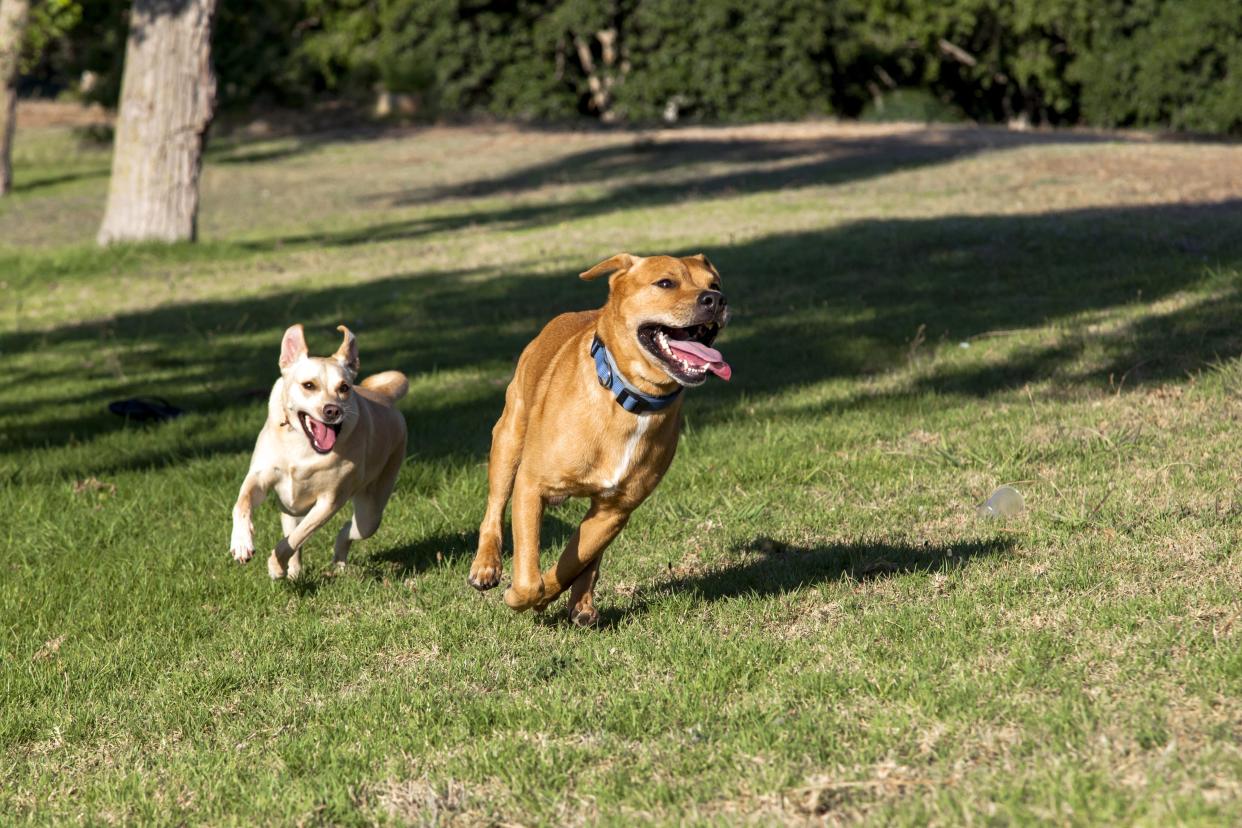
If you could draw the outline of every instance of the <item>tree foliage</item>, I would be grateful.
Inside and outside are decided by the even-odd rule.
[[[261,4],[222,0],[214,48],[223,106],[263,101],[299,105],[325,95],[366,99],[380,89],[416,94],[427,113],[487,113],[505,118],[562,119],[583,115],[609,120],[748,120],[830,114],[850,116],[883,108],[884,101],[930,100],[929,110],[984,121],[1023,119],[1034,123],[1154,126],[1213,132],[1242,132],[1242,18],[1236,0],[277,0]],[[47,0],[32,27],[32,76],[48,89],[71,87],[84,69],[100,76],[94,96],[115,100],[127,3],[122,0]]]
[[[1083,45],[1067,77],[1081,87],[1081,107],[1086,120],[1097,125],[1156,126],[1213,133],[1242,132],[1242,6],[1229,0],[1100,0],[1099,9],[1085,26],[1079,42]]]

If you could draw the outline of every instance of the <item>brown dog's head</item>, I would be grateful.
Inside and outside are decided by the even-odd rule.
[[[711,346],[721,328],[728,323],[729,312],[719,273],[704,254],[679,258],[668,256],[639,257],[623,253],[613,256],[580,275],[586,281],[610,273],[609,298],[600,319],[600,330],[605,336],[605,342],[627,377],[640,377],[654,385],[668,387],[670,380],[685,387],[703,384],[709,372],[728,381],[732,371],[719,352]]]
[[[300,425],[314,451],[321,454],[329,453],[342,433],[349,434],[358,418],[358,406],[353,389],[353,381],[359,366],[358,350],[355,336],[344,326],[337,327],[345,339],[331,358],[309,357],[302,325],[296,324],[287,329],[283,337],[279,363],[283,378],[282,407],[288,422]]]

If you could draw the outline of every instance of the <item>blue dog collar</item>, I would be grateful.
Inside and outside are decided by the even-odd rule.
[[[653,412],[661,410],[672,404],[679,396],[683,389],[679,388],[671,394],[660,396],[652,396],[644,394],[634,388],[624,380],[607,348],[596,334],[592,341],[590,351],[595,363],[597,376],[601,386],[612,394],[620,406],[631,413]]]

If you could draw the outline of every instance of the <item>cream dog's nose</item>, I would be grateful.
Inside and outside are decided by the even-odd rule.
[[[323,413],[325,420],[325,422],[332,423],[339,421],[342,415],[342,411],[340,407],[334,404],[326,404],[323,408]]]

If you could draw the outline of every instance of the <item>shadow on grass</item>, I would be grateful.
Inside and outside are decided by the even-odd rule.
[[[612,196],[646,204],[696,197],[844,183],[985,153],[1036,145],[1096,143],[1126,139],[1082,133],[1022,133],[990,128],[923,129],[885,134],[798,137],[796,130],[784,135],[779,127],[762,137],[737,137],[724,133],[703,138],[656,138],[644,136],[551,159],[504,175],[443,187],[431,187],[378,194],[374,199],[393,205],[437,203],[447,199],[519,195],[551,186],[609,184]]]
[[[947,544],[870,541],[836,543],[812,547],[789,545],[765,538],[757,538],[737,551],[750,553],[752,559],[743,564],[677,578],[657,589],[675,592],[689,592],[710,601],[747,596],[771,596],[832,580],[866,581],[924,572],[942,572],[962,567],[979,558],[1001,554],[1013,546],[1009,538],[952,542]]]
[[[50,175],[20,176],[13,184],[11,191],[15,194],[23,194],[63,184],[87,180],[107,178],[109,174],[109,169],[106,165],[94,168],[85,169],[68,173]]]
[[[441,533],[401,546],[381,550],[355,561],[369,576],[377,580],[400,578],[418,574],[431,568],[473,558],[477,547],[478,531],[452,533]],[[541,545],[544,550],[552,549],[559,553],[578,524],[579,520],[566,520],[564,516],[550,510],[545,512],[541,526]],[[511,562],[510,535],[506,526],[505,538],[506,548],[503,553],[506,580]],[[482,503],[477,518],[482,518]]]
[[[872,541],[835,543],[811,547],[790,545],[760,537],[734,551],[749,555],[745,562],[672,578],[639,592],[630,607],[612,607],[606,603],[600,609],[601,627],[614,626],[633,616],[647,613],[661,595],[687,593],[709,602],[751,597],[762,598],[788,593],[832,581],[864,582],[918,573],[947,572],[967,566],[977,559],[1003,554],[1013,547],[1013,541],[1007,538],[953,542],[945,544]],[[567,623],[565,605],[563,598],[546,613],[549,623]]]
[[[1123,140],[1113,136],[1066,133],[1016,133],[1005,130],[979,129],[929,130],[863,137],[666,140],[635,139],[571,154],[498,177],[445,187],[433,187],[374,194],[367,202],[397,207],[488,197],[517,197],[551,186],[607,185],[599,195],[514,205],[489,210],[467,209],[446,215],[388,221],[359,227],[300,234],[244,243],[253,250],[269,250],[286,246],[343,246],[410,239],[477,226],[520,229],[609,214],[619,210],[770,191],[843,184],[985,153],[1036,145],[1092,143]]]
[[[1242,266],[1242,200],[1231,202],[1086,209],[1044,214],[872,220],[709,247],[737,315],[719,344],[734,368],[734,380],[693,391],[686,410],[696,425],[712,424],[765,397],[765,418],[807,413],[782,407],[779,394],[827,380],[875,375],[906,365],[920,329],[930,343],[959,341],[991,332],[1038,327],[1080,315],[1146,304],[1215,279],[1219,284],[1203,300],[1095,334],[1091,344],[1102,349],[1107,370],[1074,373],[1086,339],[1029,347],[998,363],[944,361],[895,396],[934,393],[984,397],[1052,376],[1071,386],[1106,388],[1124,379],[1125,387],[1182,378],[1188,371],[1242,354],[1242,338],[1234,322],[1242,312],[1242,292],[1218,273]],[[283,290],[263,296],[168,305],[41,332],[0,334],[0,351],[7,355],[35,354],[46,367],[12,388],[38,389],[43,378],[56,375],[56,392],[0,392],[0,455],[80,442],[127,428],[105,410],[111,399],[142,395],[163,395],[195,416],[175,440],[159,440],[160,428],[125,451],[91,452],[94,459],[73,468],[80,475],[146,468],[248,447],[262,422],[261,398],[277,376],[276,359],[282,329],[296,320],[306,324],[313,352],[329,353],[340,340],[333,327],[344,321],[358,333],[364,373],[396,367],[412,375],[415,389],[402,405],[410,424],[414,461],[478,462],[485,455],[511,367],[525,344],[555,313],[600,305],[605,286],[581,283],[572,271],[553,276],[533,271],[450,270],[401,273],[375,281]],[[242,407],[254,424],[243,432],[213,430],[214,416]],[[430,395],[420,390],[419,379],[428,373],[447,375]],[[852,405],[889,405],[889,397],[859,396]],[[587,165],[604,176],[615,162],[596,158]],[[466,209],[460,220],[487,220]],[[491,187],[522,186],[521,177]]]

